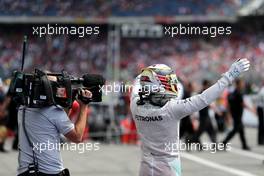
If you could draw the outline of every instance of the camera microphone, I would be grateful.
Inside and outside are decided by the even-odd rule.
[[[85,74],[84,76],[83,74],[83,78],[82,76],[83,80],[82,83],[84,87],[88,87],[97,86],[102,85],[100,86],[104,85],[105,81],[105,80],[101,75],[91,74]]]

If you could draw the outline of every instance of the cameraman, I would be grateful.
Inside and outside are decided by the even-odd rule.
[[[18,176],[28,176],[32,175],[37,176],[63,176],[69,175],[68,169],[64,169],[59,149],[55,148],[52,149],[46,148],[46,150],[39,150],[40,145],[55,144],[52,146],[59,146],[60,138],[60,134],[62,134],[68,139],[73,142],[77,143],[81,142],[86,122],[87,117],[88,105],[78,99],[80,106],[80,112],[76,122],[74,124],[71,122],[63,108],[55,105],[41,108],[27,108],[23,106],[20,107],[18,113],[19,141],[19,153],[18,160],[19,164],[17,172],[18,172]],[[87,90],[82,90],[82,96],[86,98],[92,98],[92,93]]]

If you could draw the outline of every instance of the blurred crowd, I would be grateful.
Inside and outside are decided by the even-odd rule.
[[[171,0],[147,0],[143,1],[137,0],[129,1],[131,0],[111,0],[107,1],[99,0],[85,0],[77,1],[71,0],[67,1],[57,0],[39,0],[35,1],[29,0],[14,1],[10,0],[0,0],[0,15],[5,16],[54,16],[73,17],[71,16],[80,17],[98,17],[121,16],[158,16],[187,15],[191,14],[194,15],[213,15],[230,16],[235,15],[236,11],[243,5],[249,0],[187,0],[169,1]]]
[[[188,77],[187,78],[194,81],[199,80],[202,78],[213,79],[218,78],[221,73],[225,72],[236,58],[246,57],[251,60],[253,67],[248,75],[247,79],[256,82],[264,79],[263,76],[262,71],[264,67],[264,35],[261,33],[256,35],[247,34],[239,35],[234,35],[231,37],[226,37],[214,39],[194,38],[183,38],[177,39],[173,38],[153,39],[123,39],[121,46],[121,76],[123,80],[130,80],[139,72],[140,68],[157,63],[164,63],[173,67],[180,78]],[[130,73],[136,73],[133,75]]]
[[[115,65],[115,69],[120,68],[120,80],[125,82],[129,81],[131,82],[138,72],[145,66],[157,63],[163,63],[171,66],[176,72],[179,77],[183,79],[186,77],[191,80],[198,81],[203,78],[212,79],[218,78],[220,74],[224,72],[236,58],[247,57],[252,63],[252,68],[246,79],[259,84],[264,78],[262,72],[264,68],[264,34],[260,32],[255,34],[245,33],[234,33],[232,36],[209,39],[198,37],[173,38],[147,39],[141,39],[121,38],[120,65]],[[39,38],[30,38],[29,43],[28,52],[26,58],[25,67],[27,71],[31,71],[35,68],[58,72],[64,69],[74,75],[79,76],[85,73],[99,73],[107,76],[107,64],[110,60],[107,59],[107,35],[103,34],[98,37],[92,36],[88,38],[76,38],[67,36],[63,36]],[[0,40],[0,76],[4,79],[10,77],[13,70],[20,68],[21,62],[21,48],[22,34],[21,33],[1,35]]]
[[[25,66],[26,71],[31,71],[35,68],[57,72],[59,72],[64,69],[70,73],[77,76],[86,73],[103,73],[106,69],[106,37],[103,36],[98,38],[96,37],[91,37],[87,40],[88,39],[72,39],[65,36],[64,37],[44,38],[29,38],[28,50],[26,55]],[[0,37],[0,77],[9,77],[13,70],[20,68],[21,64],[22,48],[23,34],[13,34]]]

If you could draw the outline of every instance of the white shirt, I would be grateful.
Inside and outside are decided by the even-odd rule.
[[[65,112],[61,107],[51,106],[50,107],[38,108],[26,108],[25,115],[25,126],[28,135],[30,139],[33,144],[33,148],[35,152],[38,161],[39,167],[39,171],[44,173],[51,174],[56,174],[60,172],[64,169],[60,152],[60,134],[66,134],[74,128],[74,126]],[[33,162],[32,154],[33,155],[32,149],[29,144],[26,137],[23,127],[22,115],[23,115],[22,105],[19,109],[18,114],[19,139],[20,152],[18,160],[19,160],[18,175],[28,170],[28,165]]]

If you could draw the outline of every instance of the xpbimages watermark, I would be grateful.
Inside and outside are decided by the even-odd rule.
[[[231,149],[230,143],[225,144],[223,143],[192,143],[174,142],[168,142],[164,144],[164,150],[172,154],[176,154],[180,151],[208,151],[211,153],[215,153],[218,151],[230,151]]]
[[[100,86],[99,87],[100,90],[99,91],[106,95],[108,95],[110,93],[120,93],[131,92],[134,88],[138,90],[138,92],[165,92],[165,86],[163,85],[154,85],[156,84],[151,85],[147,85],[143,86],[135,85],[129,84],[131,83],[126,84],[114,82],[112,83]]]
[[[32,29],[33,30],[32,33],[33,35],[41,37],[47,35],[45,34],[52,35],[74,35],[80,38],[91,35],[97,35],[101,32],[98,30],[100,30],[99,26],[64,26],[56,24],[45,24],[47,25],[39,26],[33,26]]]
[[[232,31],[232,27],[230,26],[193,26],[189,24],[177,24],[179,25],[169,26],[165,26],[164,29],[164,35],[167,36],[172,37],[176,37],[182,35],[199,35],[208,36],[214,38],[218,36],[229,35],[231,35]]]
[[[33,150],[38,152],[41,153],[45,151],[50,151],[54,150],[61,151],[76,151],[80,154],[90,151],[96,151],[100,150],[100,143],[88,143],[90,142],[84,143],[62,143],[58,142],[54,143],[49,141],[42,143],[33,143]]]

